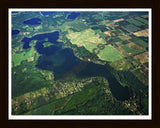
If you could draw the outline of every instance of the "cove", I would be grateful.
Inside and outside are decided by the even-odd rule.
[[[25,46],[26,41],[28,46],[31,40],[37,40],[35,47],[35,48],[40,55],[40,56],[37,61],[36,67],[40,69],[51,71],[54,73],[54,79],[57,80],[63,79],[64,74],[71,72],[74,67],[81,63],[86,63],[86,67],[79,72],[75,72],[76,77],[83,78],[90,77],[94,77],[99,76],[104,77],[108,80],[109,84],[109,86],[114,97],[119,100],[125,100],[129,98],[130,96],[129,92],[128,87],[124,87],[120,85],[120,84],[116,79],[112,73],[103,65],[97,64],[90,62],[86,62],[81,60],[75,56],[72,49],[70,48],[62,48],[63,43],[57,41],[59,37],[59,32],[56,31],[56,32],[40,34],[36,35],[31,38],[26,38],[26,36],[23,40]],[[44,43],[46,42],[45,39],[48,38],[48,41],[54,44],[48,47],[44,47],[43,44]]]

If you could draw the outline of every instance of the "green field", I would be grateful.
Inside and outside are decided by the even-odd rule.
[[[36,51],[33,49],[31,49],[27,52],[23,52],[12,55],[12,67],[13,65],[16,66],[20,65],[23,60],[26,60],[31,58],[32,56],[33,58]]]
[[[142,26],[144,24],[134,19],[128,19],[125,21],[129,21],[128,22],[137,26]]]
[[[101,38],[105,39],[106,35],[107,34],[105,34],[99,29],[95,30],[95,32],[99,34]]]
[[[78,47],[83,46],[89,51],[92,52],[94,48],[96,48],[98,44],[105,44],[106,42],[101,38],[100,37],[98,34],[95,34],[95,31],[91,29],[86,29],[88,30],[83,30],[85,31],[71,33],[67,35],[67,38],[70,39],[70,40],[72,44],[76,44]]]
[[[112,67],[117,70],[127,70],[132,67],[131,63],[128,63],[130,62],[126,59],[123,59],[110,63],[111,67]]]
[[[128,24],[130,25],[126,25],[126,29],[131,32],[135,32],[141,30],[141,29],[132,24]]]
[[[136,17],[135,19],[136,19],[144,23],[144,24],[148,24],[148,21],[140,17]]]
[[[148,47],[148,43],[147,43],[140,39],[136,37],[133,38],[129,40],[143,47]]]
[[[126,44],[130,43],[128,40],[124,40],[123,42],[122,40],[122,44]]]
[[[73,20],[75,21],[66,22],[61,26],[59,26],[59,29],[61,29],[61,31],[66,31],[71,30],[80,31],[84,30],[88,28],[88,25],[84,23],[83,22],[78,20]]]
[[[69,38],[72,44],[75,44],[80,47],[80,46],[84,46],[86,49],[92,53],[94,48],[97,48],[97,45],[100,44],[105,44],[106,42],[101,38],[100,38],[98,34],[95,34],[95,31],[91,29],[89,29],[84,31],[72,33],[67,35],[67,38]],[[116,49],[115,49],[110,45],[106,46],[103,50],[102,49],[98,55],[99,58],[106,61],[115,61],[123,58]]]
[[[122,45],[124,46],[120,46],[128,53],[134,53],[135,51],[129,47],[125,45]]]
[[[122,54],[121,56],[120,54],[117,50],[110,45],[106,46],[103,50],[101,50],[98,56],[103,60],[108,61],[112,61],[113,62],[119,60],[123,58]]]

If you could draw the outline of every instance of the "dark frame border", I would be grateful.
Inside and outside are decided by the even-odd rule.
[[[0,45],[1,59],[0,65],[1,69],[1,87],[0,91],[1,97],[0,102],[0,120],[4,127],[5,128],[15,127],[18,128],[22,127],[26,128],[31,127],[58,127],[72,127],[70,126],[77,127],[117,127],[132,127],[157,128],[160,124],[160,109],[159,111],[160,105],[160,94],[159,90],[160,80],[158,82],[158,72],[160,72],[160,68],[158,68],[158,44],[159,46],[158,39],[158,29],[160,21],[160,3],[156,0],[134,0],[130,1],[126,0],[67,0],[44,0],[46,1],[38,0],[2,0],[0,11],[1,19],[1,41]],[[22,120],[21,121],[15,120],[8,120],[8,9],[10,8],[152,8],[152,104],[152,120],[137,120],[139,121],[133,120],[112,120],[114,121],[108,120],[105,121],[99,120],[72,120],[55,121],[51,120],[36,120],[32,121]]]

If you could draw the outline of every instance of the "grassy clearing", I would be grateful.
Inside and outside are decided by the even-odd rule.
[[[133,66],[127,61],[129,60],[123,59],[116,61],[109,64],[115,69],[118,70],[127,70]]]
[[[60,30],[64,32],[65,31],[69,31],[67,30],[73,29],[77,31],[81,31],[88,28],[87,24],[86,24],[81,21],[77,20],[72,20],[74,21],[66,22],[61,26],[58,28],[62,29]]]
[[[110,45],[106,46],[103,50],[101,50],[98,56],[103,60],[108,61],[112,61],[112,62],[122,59],[123,57],[117,50]]]
[[[67,38],[70,39],[71,43],[74,44],[75,44],[80,47],[83,46],[88,50],[91,52],[93,51],[93,49],[97,47],[97,45],[101,43],[101,44],[105,44],[106,42],[101,38],[100,37],[98,34],[95,34],[95,31],[91,29],[86,29],[88,30],[83,30],[85,31],[71,33],[67,35]]]
[[[23,52],[12,55],[12,67],[13,65],[16,66],[20,65],[23,60],[26,60],[32,57],[34,57],[34,55],[36,51],[33,49],[31,49],[27,52]]]

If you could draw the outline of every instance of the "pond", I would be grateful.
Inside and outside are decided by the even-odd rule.
[[[18,30],[12,30],[12,35],[16,35],[20,33],[20,31]]]
[[[25,20],[23,23],[23,24],[32,25],[40,25],[41,23],[41,19],[37,18],[30,18],[32,19]]]
[[[72,13],[68,15],[67,19],[75,19],[81,14],[77,12],[72,12]]]
[[[38,53],[41,55],[38,60],[37,63],[36,67],[44,70],[48,70],[53,72],[54,74],[55,80],[58,80],[63,79],[64,74],[65,74],[73,70],[74,67],[81,63],[86,63],[86,66],[80,71],[75,73],[76,77],[83,78],[96,76],[100,76],[104,77],[108,80],[109,84],[109,86],[114,97],[115,97],[119,100],[124,100],[129,98],[129,92],[128,87],[122,87],[116,79],[104,65],[97,64],[90,62],[85,62],[81,60],[75,56],[72,49],[70,48],[62,48],[63,43],[61,42],[57,42],[57,41],[59,37],[59,32],[56,31],[56,32],[41,34],[36,35],[31,38],[26,38],[26,37],[22,40],[24,43],[24,48],[26,44],[28,48],[29,46],[30,48],[29,44],[31,40],[37,40],[35,47]],[[48,41],[54,44],[48,47],[44,47],[43,44],[44,43],[46,42],[45,39],[48,38],[47,42]]]

